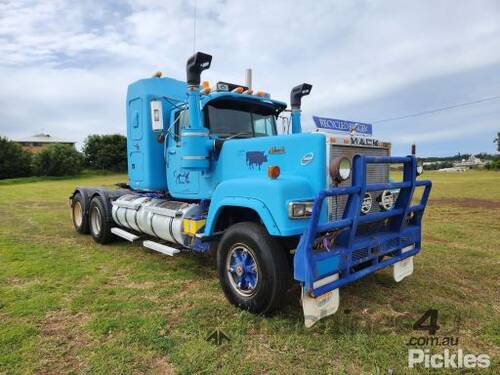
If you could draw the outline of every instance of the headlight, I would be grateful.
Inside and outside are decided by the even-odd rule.
[[[380,207],[384,210],[389,210],[393,207],[394,203],[394,197],[393,193],[389,190],[384,190],[378,199]]]
[[[372,199],[370,194],[368,193],[366,193],[363,199],[361,207],[361,211],[364,215],[365,214],[369,213],[372,207]]]
[[[330,165],[330,173],[331,177],[335,182],[339,183],[346,180],[350,177],[351,171],[351,160],[344,156],[340,156],[335,158]]]
[[[423,162],[421,161],[417,161],[416,171],[416,175],[419,176],[422,174],[423,174],[424,168]]]
[[[289,218],[293,219],[304,218],[311,216],[314,203],[313,201],[303,201],[299,202],[289,202],[288,207],[288,214]]]

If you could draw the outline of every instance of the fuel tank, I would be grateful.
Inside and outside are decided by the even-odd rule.
[[[117,225],[142,233],[184,246],[187,242],[187,237],[183,232],[183,220],[188,217],[192,217],[200,214],[200,206],[197,204],[192,204],[184,202],[160,199],[138,194],[127,194],[112,202],[112,218]]]

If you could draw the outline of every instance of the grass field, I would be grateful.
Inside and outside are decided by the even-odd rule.
[[[126,178],[120,175],[89,177],[75,179],[8,183],[0,183],[0,373],[11,374],[99,373],[105,374],[156,373],[216,373],[245,374],[268,373],[298,374],[305,373],[384,373],[393,368],[396,374],[407,373],[407,341],[414,336],[426,336],[425,332],[412,330],[413,322],[431,307],[439,310],[437,335],[459,337],[459,347],[468,353],[488,353],[494,362],[486,373],[498,372],[500,336],[500,172],[468,172],[463,174],[427,173],[434,185],[424,223],[424,250],[415,259],[415,274],[398,285],[393,282],[390,268],[373,274],[340,290],[341,304],[338,313],[320,322],[311,329],[304,328],[297,288],[290,290],[287,305],[274,316],[265,318],[242,312],[225,301],[211,259],[188,254],[167,257],[124,242],[117,242],[107,246],[96,245],[90,237],[76,234],[70,222],[67,199],[75,185],[109,186]],[[206,341],[206,337],[218,327],[229,337],[230,341],[218,346]],[[431,349],[442,353],[443,347]]]

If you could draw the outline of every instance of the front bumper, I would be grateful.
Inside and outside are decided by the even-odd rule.
[[[397,157],[376,157],[361,155],[356,155],[353,160],[353,178],[351,187],[334,188],[320,192],[315,201],[309,225],[301,237],[294,259],[294,278],[302,284],[305,292],[312,297],[320,296],[378,270],[394,264],[417,254],[421,249],[421,222],[431,189],[431,182],[427,180],[416,180],[416,160],[415,156]],[[372,184],[366,184],[366,171],[368,163],[400,163],[404,164],[403,180],[399,182]],[[363,215],[360,211],[362,201],[366,192],[377,191],[399,188],[399,194],[393,208],[387,211],[370,213]],[[319,223],[324,199],[331,196],[348,195],[348,201],[342,219],[325,223]],[[384,230],[375,233],[361,234],[357,227],[366,223],[384,222]],[[419,203],[412,205],[412,200],[415,188],[423,185],[424,189]],[[325,245],[318,248],[318,237]]]

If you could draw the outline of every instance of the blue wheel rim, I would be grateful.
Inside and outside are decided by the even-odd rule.
[[[254,252],[247,246],[243,244],[236,244],[229,250],[226,262],[227,274],[232,288],[239,294],[246,297],[252,296],[256,292],[259,279],[259,270]]]

